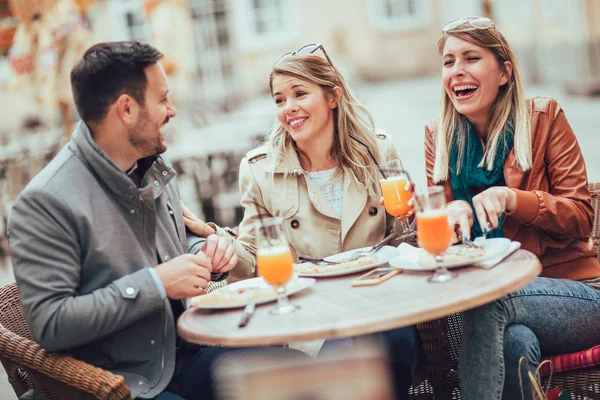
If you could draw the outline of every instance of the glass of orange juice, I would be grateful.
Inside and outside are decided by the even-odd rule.
[[[405,170],[400,159],[393,159],[381,164],[381,169],[385,172],[386,177],[380,180],[380,184],[384,201],[384,205],[387,212],[391,215],[398,218],[402,229],[405,234],[415,233],[410,226],[408,219],[410,213],[414,207],[410,201],[413,196],[410,179],[408,174]]]
[[[271,218],[263,218],[255,224],[257,250],[258,272],[261,277],[269,284],[275,288],[277,295],[277,305],[269,312],[272,314],[281,315],[291,313],[300,307],[290,303],[287,297],[286,286],[293,274],[293,257],[286,237],[283,228],[283,220],[279,217],[273,217]]]
[[[444,253],[450,245],[453,233],[448,221],[445,207],[446,203],[443,186],[428,187],[426,191],[417,193],[415,197],[417,233],[417,239],[418,245],[434,257],[436,264],[436,272],[427,280],[430,282],[444,282],[455,278],[457,275],[447,270],[442,263],[442,257]]]

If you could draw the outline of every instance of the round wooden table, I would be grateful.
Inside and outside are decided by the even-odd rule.
[[[189,342],[208,345],[235,346],[252,346],[281,345],[296,341],[357,336],[411,325],[443,317],[453,313],[467,310],[493,301],[526,285],[541,272],[541,264],[533,254],[524,250],[519,250],[491,269],[471,267],[455,269],[459,276],[455,279],[444,283],[430,283],[426,281],[432,272],[404,272],[376,286],[351,287],[351,282],[358,274],[318,280],[313,286],[290,297],[291,301],[301,307],[297,312],[281,316],[274,316],[267,313],[274,303],[268,303],[256,307],[255,314],[246,327],[238,328],[238,323],[243,309],[221,310],[190,308],[178,319],[178,334]]]

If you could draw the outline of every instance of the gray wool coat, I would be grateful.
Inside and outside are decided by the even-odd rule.
[[[15,275],[26,317],[37,341],[48,351],[66,353],[91,364],[124,376],[133,397],[151,398],[163,391],[172,377],[175,365],[176,329],[170,301],[162,296],[148,268],[187,252],[197,252],[205,239],[186,235],[175,172],[162,156],[139,160],[152,163],[139,190],[94,142],[87,126],[80,122],[67,146],[35,177],[19,196],[10,214],[8,230]]]

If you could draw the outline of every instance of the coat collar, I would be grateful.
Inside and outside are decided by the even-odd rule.
[[[287,149],[282,158],[278,157],[273,150],[267,152],[265,171],[266,173],[281,174],[287,173],[297,176],[298,180],[302,175],[307,181],[307,185],[310,199],[314,207],[323,214],[334,218],[338,218],[332,207],[318,190],[311,190],[312,186],[306,173],[302,168],[300,164],[297,152],[292,149]],[[363,211],[367,200],[367,192],[363,185],[358,182],[350,171],[346,171],[344,177],[343,204],[341,222],[341,240],[342,242]],[[293,179],[296,186],[297,184],[297,179]]]
[[[357,181],[355,177],[350,171],[346,171],[344,175],[344,192],[341,226],[341,241],[343,243],[346,236],[363,211],[367,201],[367,192],[365,187]]]
[[[306,173],[301,166],[297,152],[293,149],[286,149],[283,155],[279,156],[273,149],[269,149],[267,156],[267,162],[265,168],[265,172],[271,172],[275,174],[284,173],[291,173],[295,175],[301,175]],[[289,160],[286,162],[283,160]]]
[[[95,142],[91,136],[91,132],[84,122],[80,121],[75,130],[68,145],[71,150],[83,161],[101,183],[117,198],[122,202],[129,203],[138,198],[138,189],[133,182],[109,157]],[[157,155],[138,160],[138,166],[147,165],[147,171],[143,179],[141,191],[152,190],[156,199],[162,192],[163,188],[176,174],[173,168],[166,164],[161,156]]]

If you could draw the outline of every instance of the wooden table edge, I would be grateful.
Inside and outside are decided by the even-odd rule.
[[[493,290],[484,296],[436,310],[427,313],[427,318],[423,318],[421,313],[416,313],[400,318],[390,318],[376,322],[367,328],[363,325],[359,325],[343,328],[343,332],[338,332],[339,328],[329,329],[321,329],[310,333],[288,334],[285,341],[281,340],[280,336],[273,336],[230,338],[200,334],[188,329],[182,322],[185,315],[194,309],[187,309],[177,322],[178,331],[180,336],[191,343],[213,346],[233,347],[264,346],[280,346],[293,342],[342,338],[366,335],[418,324],[438,319],[458,312],[462,312],[494,301],[525,286],[541,273],[542,266],[539,260],[530,253],[529,259],[533,261],[535,257],[537,268],[533,268],[517,280],[506,284]],[[518,250],[519,253],[526,250]]]

